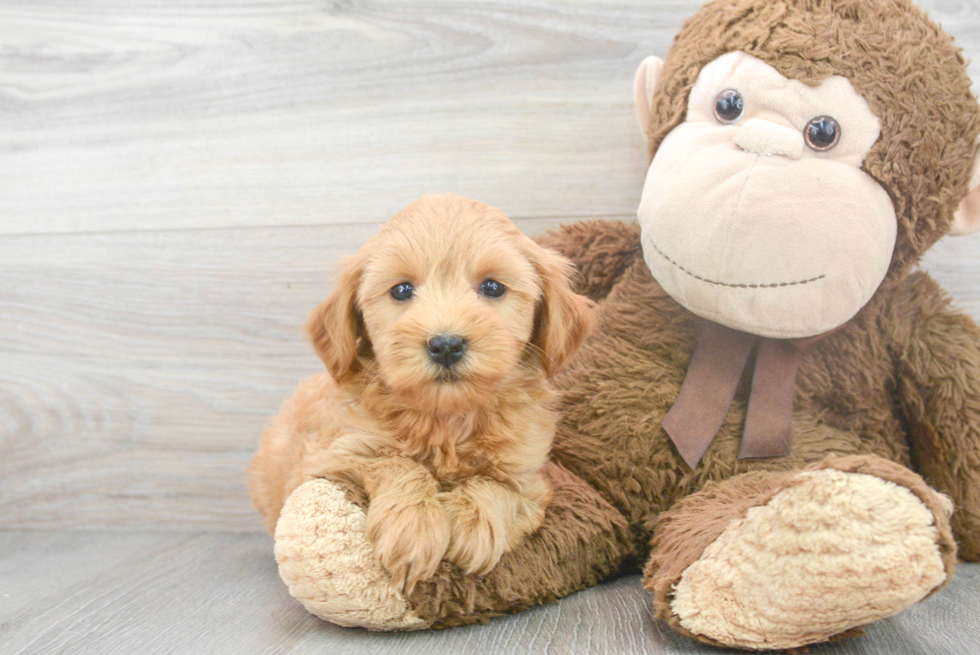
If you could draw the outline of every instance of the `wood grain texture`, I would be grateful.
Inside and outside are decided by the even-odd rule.
[[[149,529],[262,530],[260,522],[247,497],[243,473],[267,421],[300,379],[323,369],[300,330],[308,311],[326,295],[332,270],[342,255],[354,251],[378,227],[374,225],[336,226],[21,236],[0,238],[0,522],[0,527],[136,526]],[[520,221],[525,232],[539,232],[558,221],[544,219]]]
[[[312,618],[288,596],[275,571],[270,544],[246,498],[242,473],[264,424],[300,378],[321,368],[299,332],[307,311],[326,293],[335,261],[354,250],[392,213],[424,191],[452,190],[498,205],[533,234],[568,217],[631,218],[639,198],[646,156],[633,116],[630,82],[637,62],[649,54],[665,55],[673,35],[701,0],[552,0],[331,2],[302,0],[0,0],[0,652],[6,653],[422,653],[719,653],[678,636],[650,617],[648,598],[633,575],[493,624],[437,633],[378,635],[336,628]],[[980,653],[980,566],[970,565],[942,593],[869,630],[868,637],[813,649],[815,655],[966,654]],[[923,264],[973,317],[980,317],[980,237],[940,242]],[[919,3],[957,37],[968,58],[980,59],[980,1],[929,0]]]
[[[644,39],[639,55],[662,49],[691,4],[228,6],[202,5],[0,4],[0,16],[17,30],[0,30],[15,48],[3,51],[13,64],[1,79],[9,112],[18,122],[16,146],[0,152],[4,230],[68,230],[69,234],[0,235],[0,524],[21,527],[135,525],[157,529],[197,527],[242,531],[259,527],[244,495],[241,475],[262,425],[301,376],[318,369],[297,328],[308,310],[325,293],[323,279],[342,254],[354,251],[376,227],[359,221],[386,217],[394,209],[346,210],[328,216],[287,206],[255,217],[271,227],[156,231],[153,227],[212,224],[185,212],[184,201],[211,216],[210,204],[197,202],[198,168],[184,166],[180,146],[165,166],[173,186],[156,176],[128,179],[143,169],[115,153],[107,170],[96,152],[103,140],[149,154],[180,141],[150,129],[153,124],[184,126],[209,143],[201,152],[221,153],[222,143],[253,148],[254,157],[236,159],[257,176],[237,179],[213,192],[232,205],[252,196],[279,205],[278,177],[270,187],[254,186],[279,160],[265,160],[270,149],[247,139],[251,119],[270,121],[270,134],[284,140],[296,124],[281,112],[342,107],[359,93],[375,94],[378,81],[366,55],[394,58],[400,67],[408,55],[395,56],[407,31],[417,36],[412,82],[420,87],[386,100],[406,109],[399,120],[444,126],[451,133],[457,124],[432,112],[453,102],[464,116],[455,85],[470,80],[454,77],[442,96],[425,93],[426,84],[440,89],[448,82],[441,76],[464,65],[462,48],[474,39],[459,37],[460,25],[469,20],[486,38],[480,79],[487,92],[521,103],[532,113],[500,112],[491,107],[508,130],[526,121],[539,121],[532,134],[555,122],[554,112],[589,114],[597,137],[619,139],[620,145],[608,149],[623,164],[624,150],[639,142],[629,107],[629,62],[614,60],[621,79],[609,80],[608,61],[589,63],[586,45]],[[977,284],[980,238],[950,241],[930,256],[930,266],[967,309],[980,316]],[[364,180],[373,188],[331,184],[329,174],[306,182],[352,201],[396,203],[389,179],[436,169],[391,153],[374,153]],[[317,138],[337,142],[337,131],[366,132],[371,113],[324,114],[318,128],[299,141],[312,148]],[[552,52],[547,62],[561,70],[558,96],[544,96],[515,84],[509,75],[536,80],[542,61],[533,52]],[[482,179],[494,179],[522,215],[539,212],[492,164],[466,159]],[[32,169],[20,155],[51,163],[65,161],[59,148],[69,148],[85,162],[70,175]],[[976,5],[943,3],[939,13],[967,32],[978,21]],[[633,207],[643,166],[633,162],[628,192],[626,182],[605,189],[606,197]],[[545,188],[550,176],[568,177],[542,159],[518,177]],[[56,213],[69,222],[55,225],[32,214],[32,201],[61,203]],[[146,54],[187,38],[198,47],[173,48],[173,67]],[[281,83],[297,95],[281,103],[258,91],[262,84]],[[579,45],[584,49],[566,62],[567,44],[579,31],[598,36]],[[349,216],[355,222],[312,227],[275,226],[277,222],[336,221]],[[258,52],[241,59],[233,46],[250,34]],[[582,178],[596,169],[583,160],[560,158]],[[254,74],[230,76],[224,88],[208,76],[254,67]],[[367,25],[387,21],[393,31],[372,32],[374,40],[360,42]],[[229,113],[239,112],[244,131],[224,131]],[[437,149],[466,152],[455,139],[431,141]],[[217,158],[204,167],[215,175],[236,167]],[[124,193],[152,190],[137,208]],[[348,34],[360,47],[325,45]],[[544,219],[521,222],[530,232],[552,223]],[[558,188],[543,196],[562,205],[568,199]],[[549,118],[533,113],[544,98]],[[19,175],[47,181],[41,190]],[[567,148],[583,140],[563,134]],[[177,220],[155,223],[154,212]],[[493,43],[515,44],[498,54]],[[512,161],[521,161],[527,153],[517,149]],[[615,109],[618,118],[593,113]],[[234,98],[252,98],[253,104],[232,102]],[[308,159],[295,150],[295,165]]]
[[[630,216],[637,206],[646,156],[633,117],[630,87],[635,66],[647,54],[665,55],[675,31],[701,0],[581,2],[289,2],[125,2],[121,0],[4,0],[0,5],[0,103],[5,131],[0,136],[0,233],[17,233],[368,222],[383,219],[424,191],[453,190],[499,206],[513,216]],[[971,57],[979,51],[980,14],[974,2],[935,0],[922,3],[957,36]]]
[[[15,129],[0,133],[0,492],[0,527],[130,527],[157,529],[260,530],[241,477],[263,425],[300,378],[320,368],[298,330],[307,312],[326,292],[328,275],[341,255],[355,251],[387,216],[415,193],[445,184],[508,207],[514,215],[633,211],[642,179],[642,149],[632,114],[629,78],[637,58],[663,51],[693,2],[372,4],[25,2],[0,1],[0,111]],[[942,242],[926,263],[965,309],[980,317],[980,237]],[[980,11],[976,4],[948,0],[928,5],[969,48],[980,48]],[[373,146],[342,136],[371,134],[379,110],[399,127]],[[519,219],[522,228],[537,233],[560,218]],[[595,182],[597,203],[580,197]],[[428,130],[431,139],[405,144]],[[325,143],[344,156],[326,156]],[[456,184],[470,175],[479,185]]]
[[[267,421],[301,378],[323,367],[301,335],[301,325],[308,311],[326,294],[333,265],[343,254],[355,251],[378,227],[358,224],[337,226],[153,231],[6,236],[0,242],[0,528],[132,527],[145,529],[259,531],[262,526],[247,497],[243,473]],[[980,316],[980,238],[945,241],[935,252],[933,272],[974,316]],[[562,220],[519,220],[523,230],[537,234]]]
[[[651,616],[650,597],[633,574],[548,605],[483,625],[437,632],[379,634],[340,628],[315,619],[287,594],[270,555],[272,540],[263,535],[44,531],[40,532],[0,532],[0,641],[4,655],[67,654],[128,655],[132,653],[168,655],[174,653],[258,655],[415,655],[562,653],[619,655],[683,653],[705,655],[740,652],[705,647],[674,633]],[[941,593],[891,619],[871,625],[865,637],[814,648],[813,655],[974,655],[980,643],[980,565],[961,565],[953,582]]]
[[[633,116],[630,88],[633,70],[645,54],[665,51],[679,23],[698,5],[697,0],[651,5],[647,2],[274,2],[148,2],[44,0],[0,3],[0,95],[7,133],[0,163],[0,233],[364,222],[381,220],[424,191],[451,190],[486,201],[518,217],[630,215],[638,202],[645,157]]]

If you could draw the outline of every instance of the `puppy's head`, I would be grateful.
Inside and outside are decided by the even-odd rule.
[[[454,195],[425,195],[398,214],[354,256],[344,262],[332,295],[313,311],[306,327],[316,350],[335,379],[343,381],[375,361],[383,382],[412,406],[432,411],[461,412],[481,404],[505,381],[514,379],[522,367],[538,367],[548,376],[554,375],[587,337],[593,321],[591,301],[574,293],[570,286],[571,265],[561,256],[541,247],[521,233],[501,211]]]

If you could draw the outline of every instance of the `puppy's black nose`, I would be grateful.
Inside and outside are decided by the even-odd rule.
[[[449,367],[456,363],[462,358],[466,348],[466,340],[455,335],[447,334],[440,334],[431,338],[427,343],[427,348],[430,358],[439,365],[445,367]]]

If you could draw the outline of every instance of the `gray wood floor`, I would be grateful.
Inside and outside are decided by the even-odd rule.
[[[651,616],[649,595],[641,589],[639,576],[624,577],[524,613],[497,619],[489,624],[437,632],[379,634],[336,627],[314,618],[288,596],[269,557],[271,538],[255,534],[50,531],[0,532],[0,649],[5,655],[64,654],[97,654],[101,655],[233,653],[237,655],[284,654],[381,655],[398,653],[422,655],[560,653],[593,654],[736,653],[703,646],[676,634]],[[870,626],[864,637],[811,649],[813,655],[976,655],[980,650],[980,604],[976,602],[980,565],[962,566],[955,580],[946,590],[892,619]]]
[[[700,652],[649,618],[646,597],[631,577],[489,626],[433,634],[381,636],[333,628],[310,618],[287,595],[276,577],[270,544],[246,498],[242,473],[264,424],[298,379],[321,368],[298,329],[308,311],[328,290],[331,271],[340,255],[353,251],[395,211],[424,191],[453,190],[504,208],[529,233],[590,215],[631,221],[641,188],[646,160],[631,108],[631,78],[637,63],[648,54],[663,55],[680,24],[701,3],[697,0],[310,2],[303,0],[0,0],[0,653],[263,652]],[[868,638],[817,651],[849,653],[980,653],[978,568],[963,566],[952,588],[871,631]],[[980,317],[980,236],[940,243],[924,264],[974,317]],[[968,57],[980,59],[980,2],[932,0],[921,3],[956,36]]]

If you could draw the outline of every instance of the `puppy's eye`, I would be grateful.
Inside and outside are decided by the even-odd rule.
[[[403,282],[392,287],[389,292],[392,298],[397,301],[405,301],[410,299],[414,294],[415,288],[411,283]]]
[[[487,279],[482,282],[479,288],[479,293],[484,296],[491,298],[498,298],[505,294],[506,288],[503,284],[495,280]]]

